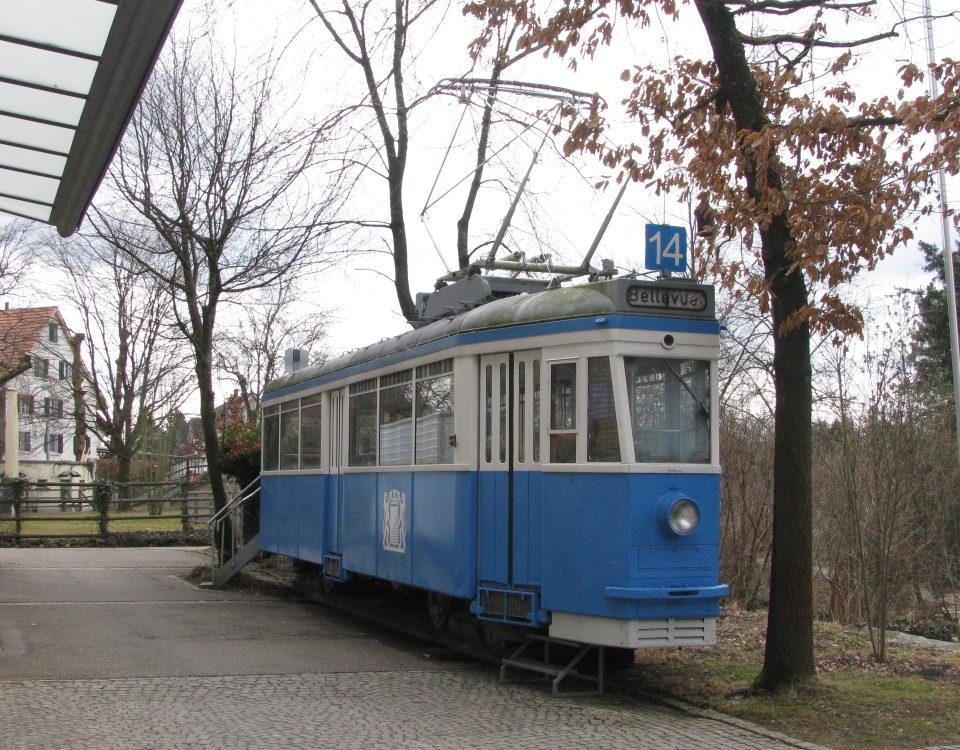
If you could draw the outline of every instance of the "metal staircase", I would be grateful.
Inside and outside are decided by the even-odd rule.
[[[525,641],[512,655],[501,660],[500,683],[538,681],[544,680],[551,682],[553,696],[581,696],[602,695],[604,691],[604,647],[574,642],[536,634],[528,634]],[[572,678],[594,684],[596,688],[584,690],[561,690],[561,683],[568,678]],[[595,649],[597,656],[594,675],[577,669],[585,657]],[[522,678],[511,675],[511,671],[518,672],[535,673],[534,677]],[[528,649],[537,650],[537,646],[541,647],[539,658],[528,655]],[[557,659],[556,650],[566,651],[563,657]],[[555,648],[551,655],[551,646]]]
[[[260,552],[260,532],[245,541],[244,526],[244,512],[246,504],[260,496],[260,481],[259,477],[244,488],[208,520],[212,540],[211,569],[212,586],[217,587],[225,584],[251,560]]]

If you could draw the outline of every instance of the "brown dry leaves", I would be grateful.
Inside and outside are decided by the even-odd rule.
[[[729,289],[754,296],[762,307],[769,303],[770,283],[763,269],[765,232],[774,217],[785,216],[790,235],[787,251],[791,272],[803,272],[815,291],[810,304],[787,324],[790,328],[805,318],[820,332],[861,333],[863,316],[840,296],[843,285],[913,238],[912,226],[918,216],[935,211],[931,195],[937,167],[956,175],[960,170],[960,64],[950,59],[927,71],[911,64],[901,67],[899,84],[891,94],[863,101],[849,79],[856,56],[848,49],[818,48],[816,68],[806,61],[790,66],[780,48],[756,46],[752,74],[768,121],[761,126],[737,127],[718,82],[717,68],[709,53],[702,59],[676,58],[669,69],[637,64],[620,76],[632,86],[623,103],[638,126],[636,141],[612,148],[605,142],[605,121],[600,114],[570,122],[565,152],[587,151],[622,178],[643,182],[657,194],[667,191],[684,201],[705,194],[717,214],[718,231],[695,249],[708,262],[699,264]],[[495,24],[512,12],[525,30],[520,45],[537,45],[565,57],[575,48],[585,57],[612,40],[614,16],[645,25],[654,14],[675,19],[682,4],[667,0],[567,0],[553,13],[541,19],[532,0],[471,2],[463,11]],[[823,1],[818,22],[806,31],[810,38],[825,38],[828,27],[839,29],[855,16],[863,20],[864,12]],[[737,18],[740,28],[774,23],[771,16],[745,12]],[[924,91],[928,74],[935,76],[943,93],[933,99]],[[753,256],[752,263],[731,255],[731,248],[744,245]],[[941,138],[940,148],[933,147],[934,133]],[[857,54],[869,54],[869,47],[857,48]]]

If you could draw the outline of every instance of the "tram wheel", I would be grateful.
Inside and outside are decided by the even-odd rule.
[[[436,629],[441,630],[447,628],[454,605],[454,599],[448,595],[430,591],[427,595],[427,606],[429,618],[431,623]]]

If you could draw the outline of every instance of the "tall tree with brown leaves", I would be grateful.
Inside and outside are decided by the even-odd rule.
[[[610,147],[602,110],[572,123],[566,150],[594,152],[619,178],[640,181],[660,192],[671,191],[680,199],[704,199],[716,212],[714,229],[696,247],[709,261],[709,270],[739,297],[752,297],[772,318],[775,401],[773,549],[768,634],[764,665],[755,687],[772,691],[813,678],[812,617],[811,388],[810,341],[814,331],[837,338],[861,333],[861,312],[841,298],[840,287],[912,237],[904,218],[932,210],[927,201],[934,170],[941,165],[954,175],[960,167],[960,65],[948,59],[926,71],[907,63],[900,70],[901,85],[892,93],[863,101],[849,78],[856,62],[882,40],[896,36],[908,22],[904,17],[882,28],[876,0],[565,0],[541,17],[534,1],[514,0],[507,6],[524,27],[519,46],[547,45],[557,56],[590,56],[612,40],[619,18],[646,27],[656,15],[666,22],[691,21],[705,33],[704,56],[677,56],[667,70],[641,63],[623,72],[622,79],[633,84],[625,102],[640,131],[635,143]],[[491,0],[467,4],[465,12],[499,24],[504,3]],[[756,253],[751,262],[726,259],[721,248],[731,239],[741,240]],[[928,75],[936,76],[944,93],[935,98],[915,91]],[[931,147],[933,132],[940,132],[939,147]]]

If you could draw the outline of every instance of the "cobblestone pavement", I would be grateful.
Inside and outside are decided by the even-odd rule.
[[[725,717],[617,698],[553,698],[543,685],[499,685],[494,667],[436,656],[419,641],[399,636],[321,605],[237,591],[203,591],[175,577],[204,559],[191,550],[108,550],[0,549],[0,750],[176,750],[182,749],[445,750],[540,748],[580,750],[652,749],[717,750],[812,747]]]
[[[603,698],[579,699],[554,698],[538,687],[498,685],[492,669],[450,671],[379,672],[258,676],[9,682],[0,684],[4,750],[63,748],[74,750],[230,748],[234,750],[277,748],[348,750],[442,750],[548,748],[552,750],[704,748],[719,750],[805,747],[711,719],[688,715],[665,707],[613,701]]]

